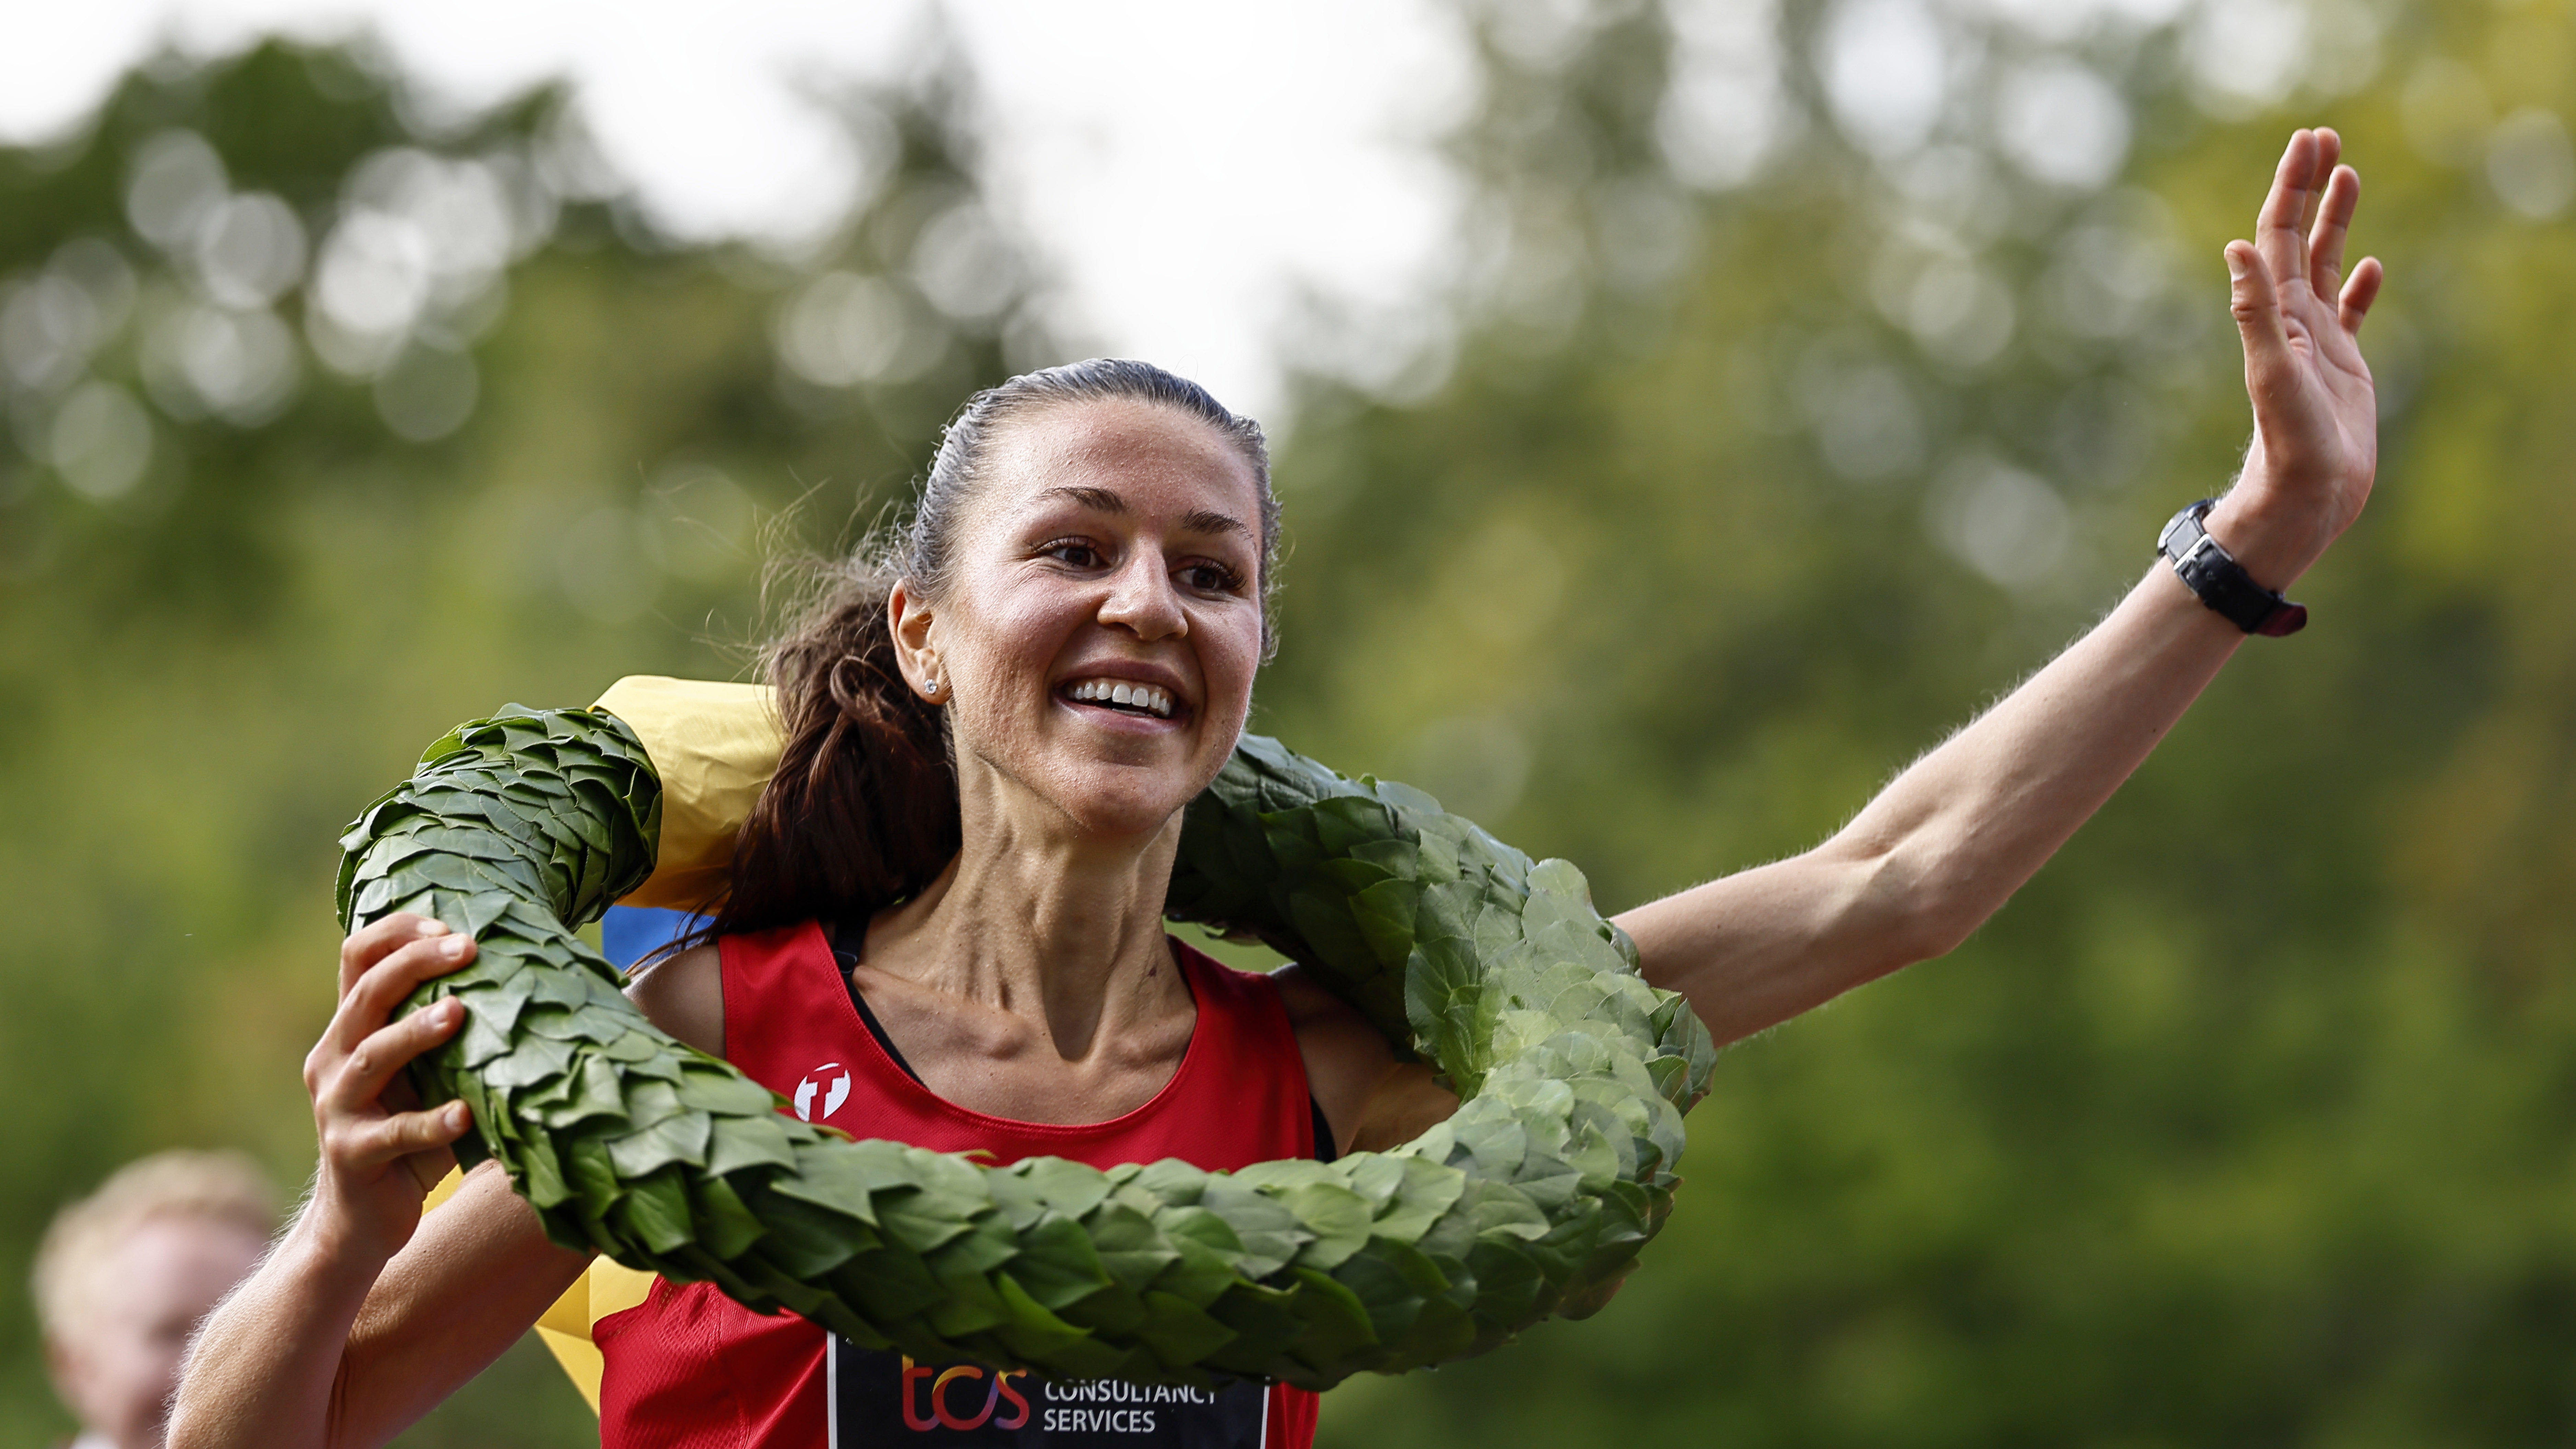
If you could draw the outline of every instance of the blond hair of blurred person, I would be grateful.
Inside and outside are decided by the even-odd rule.
[[[71,1449],[161,1449],[168,1404],[189,1337],[203,1318],[258,1262],[277,1223],[277,1198],[261,1170],[237,1153],[171,1150],[138,1160],[117,1171],[91,1195],[64,1208],[50,1225],[34,1262],[34,1290],[50,1377],[59,1396],[83,1426]]]

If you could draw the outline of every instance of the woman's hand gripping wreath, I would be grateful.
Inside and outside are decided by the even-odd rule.
[[[465,1021],[463,1005],[451,997],[395,1020],[390,1016],[421,984],[452,972],[475,959],[475,942],[434,920],[403,912],[374,922],[346,937],[340,954],[339,1005],[328,1027],[305,1060],[304,1077],[313,1103],[321,1155],[314,1202],[319,1224],[341,1238],[352,1257],[380,1263],[399,1251],[415,1231],[426,1191],[456,1163],[450,1146],[472,1126],[469,1106],[458,1100],[423,1111],[406,1069],[415,1058],[449,1040]]]

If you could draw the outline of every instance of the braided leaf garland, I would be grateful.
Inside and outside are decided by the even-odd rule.
[[[1434,1062],[1466,1101],[1452,1119],[1397,1150],[1208,1173],[1173,1160],[1103,1170],[1048,1157],[999,1168],[885,1141],[852,1142],[784,1115],[774,1094],[651,1026],[621,993],[617,971],[571,933],[652,873],[660,823],[660,780],[633,730],[604,712],[512,708],[433,744],[413,778],[371,806],[344,837],[338,901],[346,927],[409,910],[476,936],[476,961],[420,989],[405,1011],[454,994],[470,1008],[466,1029],[413,1068],[426,1101],[464,1098],[476,1115],[459,1157],[500,1159],[555,1241],[677,1280],[709,1280],[755,1311],[790,1309],[868,1347],[897,1347],[921,1360],[972,1358],[1063,1378],[1205,1385],[1261,1377],[1321,1390],[1358,1371],[1395,1372],[1484,1352],[1549,1315],[1583,1316],[1604,1301],[1670,1210],[1685,1110],[1705,1091],[1714,1050],[1680,998],[1645,985],[1625,937],[1596,914],[1572,865],[1530,860],[1407,786],[1344,778],[1263,738],[1247,737],[1214,786],[1189,808],[1168,907],[1173,916],[1251,933],[1304,962],[1391,1038]]]

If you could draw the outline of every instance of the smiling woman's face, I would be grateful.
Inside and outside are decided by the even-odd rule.
[[[1046,804],[1084,834],[1127,835],[1158,831],[1216,776],[1243,730],[1263,641],[1259,485],[1250,463],[1214,428],[1172,407],[1122,400],[1062,405],[1003,425],[958,532],[941,598],[924,601],[899,588],[892,604],[896,636],[920,680],[936,676],[950,713],[963,793],[972,798],[988,783]]]

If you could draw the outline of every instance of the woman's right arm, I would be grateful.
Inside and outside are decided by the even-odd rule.
[[[339,1009],[305,1064],[321,1145],[312,1193],[295,1223],[258,1269],[211,1314],[195,1339],[173,1409],[168,1440],[173,1449],[301,1449],[384,1443],[499,1356],[583,1270],[588,1256],[555,1247],[501,1172],[488,1164],[470,1175],[455,1199],[425,1220],[420,1210],[425,1191],[453,1160],[448,1148],[471,1124],[463,1102],[416,1111],[399,1073],[410,1060],[453,1035],[464,1015],[453,998],[387,1025],[387,1016],[417,985],[470,962],[474,944],[433,921],[397,914],[357,932],[342,947]]]

